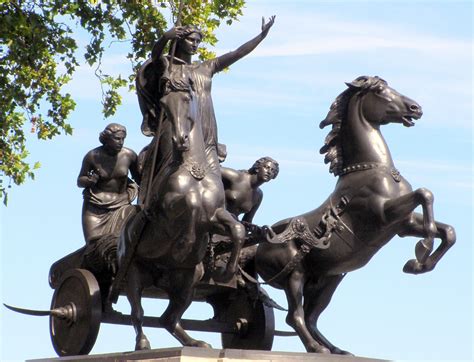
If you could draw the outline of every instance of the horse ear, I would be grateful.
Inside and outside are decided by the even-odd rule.
[[[355,90],[357,90],[361,88],[360,84],[356,83],[356,81],[352,81],[354,82],[345,82],[345,84],[346,84],[348,88]]]
[[[368,76],[360,76],[348,84],[347,81],[345,84],[351,89],[360,89],[364,87],[364,84],[366,84],[369,78]]]

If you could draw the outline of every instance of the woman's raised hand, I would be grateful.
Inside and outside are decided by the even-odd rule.
[[[273,26],[274,22],[276,16],[274,15],[270,17],[268,23],[265,23],[265,19],[266,18],[262,17],[262,25],[261,30],[262,28],[262,33],[263,37],[266,37],[271,27]]]
[[[176,26],[167,31],[164,35],[166,36],[166,38],[170,40],[179,39],[183,38],[185,31],[183,26]]]

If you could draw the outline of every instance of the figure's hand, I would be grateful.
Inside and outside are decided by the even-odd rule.
[[[174,27],[167,31],[164,35],[168,40],[180,39],[184,37],[185,31],[183,26],[176,26],[178,27]]]
[[[265,23],[265,20],[263,16],[262,19],[262,33],[261,33],[263,37],[266,37],[271,27],[273,26],[275,18],[275,15],[274,15],[270,17],[268,23]]]
[[[88,181],[93,185],[94,185],[98,182],[100,177],[98,171],[99,170],[90,170],[87,176],[88,176]]]
[[[264,232],[264,235],[267,241],[273,243],[277,240],[277,236],[276,234],[270,226],[264,225],[262,228]]]

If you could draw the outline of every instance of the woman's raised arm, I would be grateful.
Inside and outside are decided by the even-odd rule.
[[[185,32],[184,27],[180,26],[176,27],[174,27],[169,30],[163,34],[163,36],[155,43],[153,48],[152,51],[152,61],[154,62],[158,61],[161,56],[162,56],[167,43],[170,40],[181,38],[182,38]]]
[[[214,73],[221,71],[227,67],[231,65],[254,50],[267,35],[270,29],[274,25],[275,16],[271,16],[268,22],[266,24],[264,18],[262,18],[262,29],[261,33],[254,38],[242,45],[237,49],[218,57],[216,64],[216,69],[214,69]]]

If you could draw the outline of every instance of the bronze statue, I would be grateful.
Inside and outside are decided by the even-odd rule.
[[[132,150],[123,146],[126,135],[126,127],[116,123],[110,123],[100,134],[99,139],[102,145],[90,151],[85,155],[77,181],[79,187],[84,188],[83,195],[84,199],[82,213],[82,225],[87,248],[85,255],[86,262],[95,265],[96,270],[110,267],[115,272],[116,262],[116,240],[125,220],[134,211],[131,203],[138,195],[138,185],[128,177],[129,171],[135,181],[140,182],[136,153]],[[109,259],[105,266],[101,259]]]
[[[184,83],[168,79],[169,92],[160,100],[167,113],[160,136],[159,151],[160,171],[153,181],[149,212],[149,220],[141,234],[135,250],[130,250],[132,243],[136,238],[133,218],[126,226],[119,240],[119,268],[127,267],[123,261],[127,254],[133,252],[133,258],[127,272],[127,293],[132,309],[132,320],[137,333],[136,349],[149,349],[149,343],[141,328],[143,314],[140,303],[141,291],[154,283],[167,291],[170,302],[161,319],[166,329],[176,337],[184,346],[208,346],[205,342],[195,340],[186,333],[179,323],[182,315],[191,302],[194,287],[203,275],[202,260],[206,252],[210,232],[229,235],[234,243],[232,254],[222,279],[228,279],[235,274],[239,252],[244,240],[245,230],[225,209],[223,188],[220,173],[208,161],[199,117],[196,113],[196,96],[192,93],[191,82],[184,87]]]
[[[155,44],[152,53],[152,57],[143,64],[137,75],[137,90],[140,107],[143,115],[142,132],[148,136],[154,135],[159,125],[161,109],[159,101],[163,93],[163,88],[160,82],[165,72],[169,73],[169,77],[181,77],[183,72],[188,73],[193,82],[194,94],[197,98],[196,105],[198,116],[202,121],[203,133],[205,141],[206,153],[212,168],[219,168],[219,157],[218,142],[217,127],[211,94],[212,79],[215,74],[223,70],[242,58],[256,48],[267,35],[274,22],[275,16],[272,16],[267,24],[262,18],[262,29],[261,33],[235,50],[210,60],[192,63],[192,57],[197,51],[202,35],[199,29],[191,25],[174,27],[165,33]],[[150,157],[145,163],[143,179],[140,192],[140,199],[145,202],[148,184],[147,180],[155,175],[147,175],[152,168],[151,163],[153,162]],[[175,51],[173,55],[163,56],[167,42],[175,40]]]
[[[235,276],[240,250],[244,242],[245,228],[225,209],[225,197],[217,151],[217,130],[211,96],[211,83],[213,74],[227,67],[253,50],[265,38],[274,20],[273,16],[268,24],[262,23],[262,33],[235,51],[203,63],[191,64],[191,57],[196,51],[202,36],[195,27],[172,28],[155,46],[152,56],[152,64],[156,67],[163,66],[153,74],[161,74],[160,79],[150,78],[146,82],[157,82],[159,94],[148,94],[147,99],[152,102],[145,107],[145,121],[149,122],[158,109],[154,99],[158,98],[164,116],[157,119],[161,123],[152,128],[155,137],[147,152],[144,169],[144,185],[152,179],[144,199],[148,222],[144,226],[142,217],[132,218],[125,227],[119,240],[119,267],[127,270],[126,290],[132,308],[132,322],[136,331],[136,349],[150,349],[150,343],[143,332],[143,310],[141,306],[141,294],[144,288],[153,284],[166,290],[169,296],[169,305],[160,319],[167,330],[185,346],[209,346],[205,342],[196,340],[189,336],[180,324],[182,315],[191,303],[195,286],[204,274],[202,262],[207,249],[210,233],[230,236],[233,246],[229,260],[224,270],[219,270],[212,278],[223,282],[228,281]],[[177,38],[175,56],[168,58],[161,55],[165,44],[169,38]],[[137,84],[141,82],[142,72],[138,77]]]
[[[335,190],[321,206],[310,212],[278,222],[271,227],[276,234],[275,243],[260,242],[257,250],[256,263],[257,271],[269,285],[285,290],[289,308],[286,320],[297,332],[308,352],[343,354],[349,353],[334,346],[321,334],[317,327],[318,318],[329,303],[334,292],[346,273],[362,267],[374,256],[376,252],[396,235],[421,237],[415,248],[416,259],[409,260],[402,270],[407,273],[417,274],[431,271],[446,252],[455,242],[455,231],[451,226],[435,221],[433,214],[433,195],[428,189],[420,188],[413,191],[410,185],[395,167],[388,148],[380,131],[380,126],[390,123],[399,123],[410,128],[422,115],[421,107],[417,103],[393,90],[382,78],[362,76],[347,84],[348,88],[338,96],[320,127],[333,125],[320,152],[326,154],[325,163],[330,163],[330,172],[339,177]],[[434,252],[434,238],[438,238],[442,241]],[[417,213],[413,210],[421,205],[424,213]]]
[[[126,135],[126,127],[116,123],[110,123],[100,134],[99,139],[102,145],[90,151],[85,155],[77,181],[77,185],[84,189],[83,195],[84,199],[82,214],[82,221],[84,236],[87,243],[109,234],[117,234],[120,230],[125,215],[120,215],[123,206],[130,205],[137,195],[138,191],[137,184],[128,178],[129,170],[134,180],[139,181],[139,177],[136,152],[123,146]]]
[[[101,146],[85,155],[77,185],[85,189],[82,219],[86,245],[53,264],[48,281],[55,291],[50,310],[38,311],[6,306],[20,313],[50,316],[50,331],[54,349],[62,356],[89,353],[98,334],[100,323],[132,324],[136,333],[135,350],[150,349],[150,344],[143,331],[143,325],[164,328],[185,346],[210,347],[206,342],[192,338],[185,329],[221,332],[223,348],[271,349],[274,335],[295,335],[275,330],[272,306],[279,308],[258,286],[257,273],[270,285],[285,291],[288,302],[287,323],[294,328],[308,352],[340,354],[350,354],[328,341],[318,329],[317,322],[346,273],[362,267],[395,235],[421,237],[415,248],[415,258],[405,263],[404,272],[415,274],[431,271],[456,240],[454,228],[433,219],[433,194],[423,187],[414,191],[396,168],[380,131],[381,124],[398,123],[410,128],[422,115],[421,107],[414,101],[398,93],[379,77],[358,77],[337,97],[320,127],[332,126],[321,151],[330,170],[338,179],[335,190],[321,206],[304,214],[280,221],[270,228],[253,225],[253,219],[264,197],[260,186],[278,176],[279,163],[268,157],[261,158],[248,170],[239,171],[219,166],[227,155],[226,146],[218,143],[217,125],[211,95],[212,77],[249,53],[266,37],[274,22],[274,15],[267,24],[263,19],[261,33],[234,51],[201,63],[191,61],[203,36],[195,26],[177,26],[169,30],[155,44],[151,58],[144,63],[137,75],[138,98],[143,117],[142,132],[154,139],[138,155],[123,146],[127,129],[116,123],[109,124],[100,135]],[[205,321],[182,320],[182,316],[193,300],[208,301],[214,308],[215,318]],[[161,318],[145,317],[141,302],[142,295],[169,299],[169,303]],[[124,290],[131,306],[131,316],[115,311],[111,305]],[[128,172],[140,186],[139,205],[132,205],[138,187],[128,176]],[[168,56],[163,54],[169,41],[174,43]],[[441,239],[436,249],[433,239]],[[413,212],[420,205],[423,213]]]
[[[279,170],[279,166],[278,162],[269,157],[262,157],[256,161],[250,169],[240,171],[225,167],[221,167],[222,178],[224,186],[226,199],[226,206],[229,211],[237,217],[243,213],[241,221],[252,223],[254,217],[263,199],[263,193],[259,186],[277,177]]]

